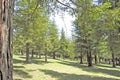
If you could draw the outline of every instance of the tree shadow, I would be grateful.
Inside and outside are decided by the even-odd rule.
[[[41,65],[48,63],[53,63],[49,61],[45,62],[44,60],[40,60],[40,58],[38,59],[39,58],[35,58],[33,59],[29,59],[29,63],[27,63],[27,64],[32,64],[32,63],[35,64],[40,64],[38,65],[42,64]],[[26,63],[25,59],[27,58],[23,56],[18,57],[22,59],[18,59],[14,58],[13,61],[14,64],[20,63],[25,65]]]
[[[66,65],[71,66],[79,68],[87,68],[89,67],[85,64],[80,64],[76,62],[62,61],[64,62],[57,62],[64,65]]]
[[[112,67],[112,63],[110,67],[110,65],[102,64],[98,64],[97,66],[110,68],[114,68]]]
[[[119,77],[120,79],[120,71],[116,70],[111,70],[100,68],[96,68],[92,67],[94,68],[82,68],[83,70],[88,72],[99,73],[99,72],[102,73],[107,74],[112,76]]]
[[[24,60],[16,59],[14,57],[13,62],[14,64],[21,63],[25,63],[25,61]]]
[[[23,80],[21,79],[12,79],[15,80]]]
[[[98,65],[103,68],[96,67],[92,66],[94,67],[89,67],[85,64],[80,64],[66,61],[64,62],[60,62],[58,63],[62,64],[75,67],[80,68],[84,71],[95,73],[102,73],[107,74],[113,76],[120,77],[120,71],[119,71],[115,69],[114,71],[112,67],[108,66]],[[107,68],[111,68],[111,70],[109,69],[105,69]]]
[[[26,59],[26,57],[25,56],[21,56],[18,58]]]
[[[37,70],[35,69],[33,70],[27,70],[28,72],[32,72]]]
[[[15,66],[14,64],[13,68],[26,68],[23,66]]]
[[[33,77],[26,72],[22,70],[16,69],[14,69],[15,74],[16,74],[23,78],[31,78]]]
[[[61,73],[51,70],[39,70],[45,73],[46,75],[50,75],[51,77],[58,78],[58,80],[118,80],[113,78],[99,77],[87,75],[81,75],[73,74]]]
[[[41,65],[49,63],[53,63],[49,61],[46,62],[42,60],[38,59],[33,59],[30,61],[30,65],[32,63]]]

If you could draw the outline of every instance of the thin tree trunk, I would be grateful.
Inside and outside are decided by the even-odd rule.
[[[29,43],[26,43],[26,63],[29,63]]]
[[[112,48],[111,47],[112,59],[112,64],[113,62],[112,66],[115,67],[116,67],[115,60],[115,55]]]
[[[120,57],[119,59],[119,67],[120,65]]]
[[[80,64],[83,64],[83,56],[81,52],[80,60]]]
[[[95,61],[95,65],[96,64],[98,63],[97,59],[97,55],[95,53],[95,59],[94,57]]]
[[[53,54],[53,59],[56,59],[56,55],[54,51]]]
[[[45,62],[47,62],[47,52],[45,52]]]
[[[90,41],[87,41],[88,49],[87,51],[87,55],[88,67],[91,67],[92,65],[92,56],[90,46]]]
[[[88,50],[87,55],[88,67],[91,67],[92,65],[92,58],[90,50],[89,52]]]
[[[116,67],[115,60],[114,53],[112,53],[112,57],[113,63],[113,67]]]
[[[34,56],[34,50],[32,48],[32,53],[31,58],[35,57]]]
[[[40,51],[41,49],[38,45],[38,53],[40,60],[41,58],[41,52]]]

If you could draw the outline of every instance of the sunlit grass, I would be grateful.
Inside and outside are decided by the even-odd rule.
[[[80,64],[74,61],[66,60],[57,60],[49,59],[47,64],[46,62],[45,64],[44,59],[33,59],[33,61],[31,63],[27,64],[25,64],[25,60],[24,56],[20,56],[14,55],[14,80],[120,80],[120,67],[116,68],[113,68],[108,65],[100,65],[91,67],[87,67],[84,63],[84,65],[80,65]]]

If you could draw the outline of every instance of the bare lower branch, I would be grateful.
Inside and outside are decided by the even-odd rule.
[[[76,10],[74,8],[70,6],[65,4],[58,0],[55,0],[62,5],[67,7],[73,10]]]

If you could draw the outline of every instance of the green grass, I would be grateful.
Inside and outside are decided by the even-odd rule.
[[[120,67],[114,68],[111,67],[111,65],[107,65],[103,64],[91,67],[87,67],[87,65],[83,64],[85,65],[80,65],[78,62],[66,60],[57,60],[49,59],[47,64],[46,62],[45,64],[44,59],[33,59],[33,61],[31,63],[27,64],[25,64],[25,58],[24,56],[20,56],[14,55],[14,61],[13,59],[14,65],[14,80],[120,80]]]

